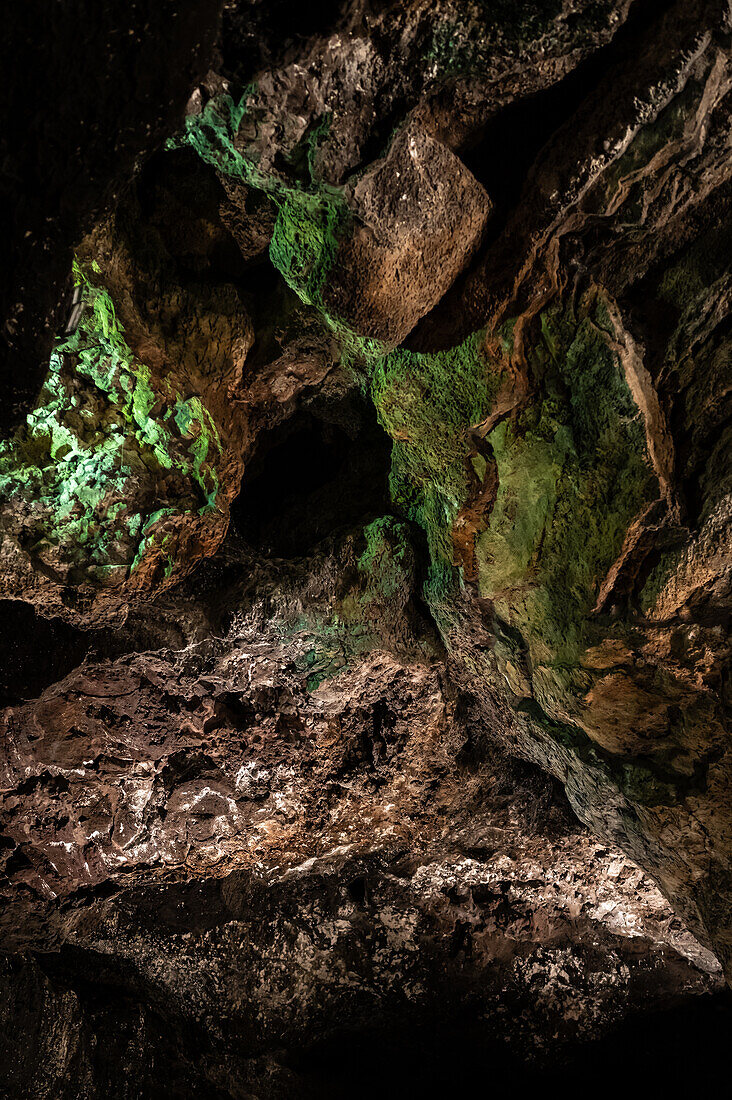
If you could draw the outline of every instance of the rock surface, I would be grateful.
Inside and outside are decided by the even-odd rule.
[[[513,1075],[605,1034],[627,1016],[718,993],[732,966],[732,763],[729,734],[732,475],[730,467],[730,14],[722,0],[548,0],[539,4],[443,0],[305,6],[232,0],[165,16],[132,3],[126,26],[72,3],[59,5],[59,42],[81,21],[80,53],[99,103],[69,77],[41,129],[36,108],[55,69],[33,85],[26,152],[10,133],[11,191],[39,165],[66,167],[20,206],[6,279],[10,370],[0,378],[11,411],[45,355],[45,381],[27,418],[0,443],[0,610],[4,616],[0,769],[0,975],[6,1095],[273,1097],[344,1094],[313,1065],[356,1037],[467,1024]],[[150,47],[165,39],[148,94],[133,102]],[[99,77],[101,41],[128,32],[130,40]],[[119,98],[130,121],[117,141],[107,115]]]

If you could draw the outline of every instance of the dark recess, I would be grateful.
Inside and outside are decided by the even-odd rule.
[[[331,32],[350,7],[344,0],[315,0],[309,4],[298,0],[240,0],[224,4],[220,49],[224,74],[244,83],[252,73],[276,60],[286,58],[298,41]]]
[[[305,554],[325,537],[373,516],[391,511],[387,484],[392,443],[376,422],[375,414],[364,406],[360,421],[346,425],[323,419],[311,412],[301,411],[283,425],[264,433],[261,446],[250,465],[240,494],[231,509],[232,524],[237,532],[254,547],[272,556],[289,558]]]
[[[472,149],[464,150],[461,155],[465,163],[486,188],[496,206],[496,214],[490,223],[490,239],[495,239],[504,227],[507,214],[516,204],[524,181],[532,165],[551,138],[576,112],[579,104],[583,103],[613,68],[624,59],[642,34],[672,6],[671,0],[635,0],[627,18],[609,43],[584,60],[563,79],[543,90],[509,104],[492,119]]]
[[[55,332],[63,322],[68,303],[72,252],[95,218],[114,203],[129,182],[138,164],[179,127],[190,92],[209,66],[219,22],[222,0],[129,0],[115,4],[84,0],[17,0],[3,5],[3,29],[0,46],[3,80],[0,90],[0,167],[0,241],[4,257],[0,278],[0,416],[4,431],[18,423],[36,395],[45,374]]]
[[[58,619],[45,619],[35,613],[31,606],[20,601],[2,600],[0,606],[0,706],[12,705],[25,699],[37,697],[47,687],[64,677],[82,662],[90,646],[89,636]]]
[[[470,309],[465,313],[460,300],[472,273],[484,263],[487,252],[506,231],[512,212],[518,207],[524,184],[543,150],[558,131],[570,122],[577,110],[596,90],[611,71],[633,53],[643,50],[642,39],[674,4],[672,0],[635,0],[625,21],[607,45],[593,53],[561,80],[540,91],[510,103],[499,111],[460,153],[461,158],[490,195],[494,208],[482,247],[467,270],[461,274],[442,300],[421,320],[405,340],[405,345],[414,351],[431,352],[452,346],[482,324],[482,318]]]
[[[491,1034],[491,1019],[461,1012],[450,1020],[411,1028],[366,1029],[355,1033],[342,1033],[302,1051],[291,1063],[308,1087],[304,1094],[330,1100],[407,1096],[437,1099],[457,1095],[481,1097],[498,1087],[510,1094],[531,1088],[544,1095],[556,1089],[559,1095],[577,1091],[596,1092],[600,1066],[605,1089],[637,1095],[643,1086],[653,1096],[668,1088],[676,1096],[680,1087],[721,1084],[728,1076],[725,1054],[732,1015],[732,1002],[728,994],[701,998],[694,1008],[684,1007],[632,1018],[603,1040],[573,1044],[547,1066],[531,1065]]]

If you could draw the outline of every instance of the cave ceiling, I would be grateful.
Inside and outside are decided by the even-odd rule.
[[[730,143],[732,15],[722,0],[355,0],[318,6],[245,0],[112,4],[30,2],[11,21],[4,54],[3,219],[0,486],[0,979],[8,1097],[292,1097],[330,1094],[296,1053],[354,1036],[480,1016],[480,1042],[523,1065],[573,1041],[598,1038],[634,1011],[719,995],[732,974],[732,754],[729,688],[732,512]]]

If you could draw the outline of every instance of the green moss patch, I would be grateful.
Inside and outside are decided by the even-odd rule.
[[[323,682],[349,667],[354,659],[375,649],[392,649],[425,657],[427,641],[418,639],[409,626],[410,614],[408,610],[416,589],[416,560],[409,525],[393,516],[382,516],[369,523],[354,541],[355,569],[347,582],[347,586],[327,609],[310,607],[307,612],[281,628],[285,638],[297,635],[307,643],[303,653],[296,661],[297,670],[305,676],[308,690],[314,690]]]
[[[602,332],[607,316],[599,303],[580,321],[556,307],[543,318],[544,346],[535,364],[543,375],[543,396],[513,421],[500,424],[489,436],[498,468],[499,491],[487,530],[477,538],[481,593],[495,602],[498,613],[525,638],[534,664],[574,665],[586,645],[586,623],[597,598],[599,586],[622,549],[627,529],[646,503],[656,498],[659,489],[647,456],[643,423],[631,397],[621,367]]]
[[[188,145],[222,174],[241,180],[249,186],[267,193],[276,205],[278,213],[270,246],[270,258],[290,286],[305,303],[323,309],[322,292],[334,263],[340,241],[350,232],[351,216],[340,190],[323,184],[315,178],[314,150],[328,128],[326,118],[307,136],[303,157],[307,178],[303,180],[296,175],[291,179],[263,171],[257,161],[255,153],[236,139],[244,122],[256,127],[255,89],[249,87],[237,102],[226,93],[212,99],[200,114],[188,118],[183,131],[172,145]]]
[[[474,333],[454,349],[425,355],[400,348],[377,360],[370,369],[370,392],[381,424],[394,441],[390,487],[395,504],[426,532],[430,558],[430,574],[427,584],[429,598],[442,601],[458,583],[452,543],[453,522],[469,497],[476,472],[469,459],[473,446],[468,432],[488,414],[501,380],[482,351],[484,332]]]
[[[15,534],[26,551],[47,561],[73,581],[118,582],[136,568],[154,544],[161,519],[183,513],[202,514],[216,507],[218,480],[215,463],[223,451],[213,420],[198,396],[185,398],[167,388],[155,389],[148,367],[137,359],[128,344],[111,297],[102,284],[98,267],[74,265],[74,276],[81,295],[81,317],[76,331],[55,348],[39,402],[15,437],[0,444],[0,497],[14,500],[14,511],[22,525]],[[167,558],[166,574],[171,575],[176,562]]]

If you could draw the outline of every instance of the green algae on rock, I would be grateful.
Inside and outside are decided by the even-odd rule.
[[[0,524],[6,550],[10,541],[63,581],[116,587],[128,579],[153,547],[162,552],[161,570],[167,579],[176,569],[175,555],[163,548],[172,541],[164,523],[167,517],[216,510],[218,479],[215,463],[223,451],[215,424],[198,396],[183,397],[165,385],[154,389],[149,368],[137,358],[129,346],[108,290],[101,283],[99,265],[74,263],[74,279],[80,295],[80,317],[76,330],[57,345],[50,362],[46,382],[37,404],[16,436],[0,444],[0,493],[5,502],[13,501],[12,513],[6,508]]]
[[[269,124],[255,88],[250,86],[236,103],[228,93],[220,93],[198,113],[187,118],[184,130],[171,146],[190,146],[224,178],[233,178],[268,194],[278,210],[269,250],[270,259],[302,301],[317,308],[329,326],[348,335],[373,339],[394,348],[439,299],[467,264],[480,242],[493,205],[483,187],[449,148],[418,126],[399,126],[388,140],[382,157],[338,186],[322,179],[313,153],[328,128],[328,119],[320,116],[311,131],[306,128],[294,148],[277,160],[265,153]],[[394,180],[399,179],[399,196],[394,195]]]
[[[80,629],[64,660],[22,677],[3,715],[0,878],[6,948],[32,951],[40,1053],[18,1096],[110,1092],[101,1032],[130,1095],[148,1095],[134,1064],[149,1057],[151,1088],[182,1095],[302,1097],[291,1054],[377,1021],[400,1042],[399,1027],[461,1018],[470,1005],[529,1057],[534,1030],[549,1048],[647,1002],[661,976],[665,998],[708,986],[672,947],[690,939],[629,860],[650,871],[685,922],[732,968],[732,761],[729,697],[732,532],[730,392],[730,22],[725,0],[357,0],[316,13],[304,4],[221,0],[220,50],[191,98],[180,148],[144,159],[131,188],[112,170],[104,216],[92,213],[84,181],[62,197],[76,216],[54,239],[54,179],[41,172],[34,278],[13,280],[11,325],[53,327],[65,304],[56,291],[77,243],[81,322],[54,353],[44,393],[22,433],[0,451],[0,595],[14,595],[7,645],[24,629],[39,652],[30,672],[69,637],[38,618],[62,615]],[[8,148],[76,150],[48,97],[27,127],[24,94]],[[140,1027],[139,1005],[160,1021],[180,1055],[195,1047],[200,1088],[171,1081]],[[559,784],[500,759],[504,750],[549,771]],[[11,1035],[18,1029],[16,982],[5,980]],[[69,104],[93,146],[99,118]],[[557,784],[598,841],[577,833]],[[92,12],[78,35],[86,50]]]
[[[405,515],[424,530],[427,540],[430,572],[426,591],[430,601],[445,598],[458,583],[453,537],[455,521],[472,493],[476,482],[485,479],[486,469],[472,465],[469,459],[476,449],[471,433],[490,412],[502,378],[484,351],[485,332],[476,332],[458,346],[442,352],[420,354],[400,348],[377,360],[370,369],[370,393],[382,425],[394,441],[390,482],[392,498]]]
[[[322,290],[335,259],[339,239],[349,232],[350,218],[346,202],[338,189],[319,185],[312,177],[306,184],[261,169],[255,158],[238,139],[239,130],[250,113],[257,114],[249,104],[256,97],[256,88],[248,87],[236,102],[228,93],[222,93],[209,101],[201,113],[189,117],[181,134],[169,143],[171,148],[188,145],[225,177],[234,178],[269,195],[278,210],[270,247],[270,257],[289,285],[307,305],[323,307]]]
[[[576,319],[558,305],[547,310],[542,320],[543,338],[549,354],[543,363],[542,396],[512,421],[499,424],[488,436],[498,468],[498,493],[487,529],[477,539],[481,593],[492,600],[501,616],[524,636],[534,664],[575,665],[586,644],[585,625],[596,602],[600,584],[620,554],[630,524],[660,493],[647,451],[641,415],[632,398],[621,366],[599,321],[607,321],[598,302]]]
[[[312,606],[292,620],[285,620],[278,626],[283,638],[297,637],[307,642],[296,662],[296,669],[306,677],[307,690],[312,691],[371,652],[385,650],[412,659],[432,656],[439,646],[429,626],[416,609],[415,601],[419,596],[418,561],[414,546],[414,533],[409,524],[391,515],[376,518],[346,540],[339,550],[343,580],[337,593],[325,607]]]

